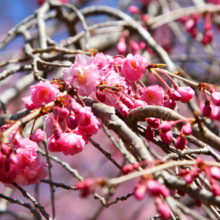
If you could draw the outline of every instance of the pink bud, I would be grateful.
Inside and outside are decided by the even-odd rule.
[[[35,132],[31,135],[30,139],[35,142],[40,142],[44,140],[45,138],[45,133],[42,129],[39,129],[35,130]]]
[[[169,109],[174,109],[176,105],[176,101],[169,99],[170,100],[166,100],[164,103],[164,107],[171,108]]]
[[[120,100],[129,108],[133,108],[134,106],[134,104],[131,99],[130,99],[123,94],[119,93],[120,97]]]
[[[172,121],[163,121],[159,126],[158,128],[160,132],[164,132],[164,133],[168,131],[170,131],[170,130],[174,124],[174,122]]]
[[[75,117],[75,113],[72,111],[70,111],[70,116],[69,114],[66,118],[66,123],[69,129],[74,130],[77,126],[76,120]]]
[[[147,190],[151,195],[156,196],[160,195],[161,193],[161,188],[162,186],[158,181],[154,180],[149,180],[147,183]]]
[[[179,87],[177,90],[177,91],[181,96],[181,97],[180,101],[184,103],[188,102],[189,100],[193,98],[195,93],[194,90],[187,86],[183,86],[185,87]]]
[[[165,133],[163,132],[160,133],[161,140],[165,143],[169,145],[172,141],[173,138],[172,133],[173,132],[169,131]]]
[[[156,205],[157,209],[157,210],[159,213],[161,218],[166,219],[170,219],[171,215],[171,213],[169,207],[163,203],[162,199],[160,197],[156,197],[155,200]]]
[[[192,32],[192,31],[195,27],[196,24],[194,20],[193,19],[189,19],[185,24],[185,31],[189,33]]]
[[[73,112],[77,113],[82,107],[80,104],[75,101],[75,99],[71,98],[70,101],[70,108]]]
[[[218,180],[220,179],[220,168],[218,167],[211,167],[210,169],[210,173],[212,177]]]
[[[143,106],[147,106],[147,103],[145,101],[139,100],[135,100],[134,103],[134,108],[140,107]]]
[[[128,107],[121,102],[118,102],[117,109],[119,112],[123,117],[127,117],[128,115],[128,111],[129,111]]]
[[[178,101],[181,99],[181,95],[175,90],[172,89],[171,91],[170,89],[169,98],[173,100]]]
[[[154,132],[150,126],[147,126],[147,128],[145,132],[145,137],[148,141],[152,141],[154,137]]]
[[[137,200],[141,200],[145,197],[146,193],[146,189],[147,191],[146,186],[146,184],[142,182],[139,182],[136,186],[134,190],[134,195]]]
[[[57,118],[57,117],[64,118],[69,114],[69,110],[68,109],[63,107],[61,108],[57,106],[53,108],[54,117]]]
[[[129,164],[125,165],[122,169],[122,173],[124,174],[127,174],[133,171],[133,170],[138,168],[140,166],[137,164]]]
[[[193,176],[190,174],[190,173],[186,175],[185,178],[186,183],[189,184],[193,182],[194,180]]]
[[[142,13],[141,18],[143,22],[147,22],[148,18],[149,17],[145,14],[143,14]]]
[[[190,18],[188,17],[190,16],[186,15],[178,19],[179,22],[183,24],[187,22],[186,21]]]
[[[175,147],[176,149],[183,150],[185,147],[187,143],[187,141],[184,137],[180,136],[177,138],[177,141]]]
[[[155,129],[157,129],[159,127],[160,123],[160,119],[151,117],[149,118],[146,119],[146,120],[149,126]]]
[[[195,201],[195,205],[199,207],[203,206],[202,205],[202,202],[197,199],[193,200]]]
[[[140,12],[140,10],[136,7],[137,6],[131,5],[128,10],[129,10],[130,13],[135,14]]]
[[[215,92],[215,91],[211,93],[211,97],[212,101],[216,106],[220,106],[220,92]]]
[[[116,48],[119,53],[120,54],[124,54],[126,52],[127,48],[127,46],[124,40],[121,40],[117,43]]]
[[[181,130],[183,134],[188,135],[190,135],[192,132],[192,127],[191,123],[187,122],[187,123],[183,125]]]
[[[140,49],[144,50],[146,47],[146,43],[142,41],[138,43],[140,44],[139,45]]]
[[[206,21],[204,24],[204,30],[206,31],[211,29],[212,27],[212,23],[210,21]]]
[[[210,101],[206,100],[205,103],[204,107],[202,111],[204,117],[209,117],[211,114],[212,108],[211,110]]]
[[[106,99],[106,95],[102,92],[100,90],[96,90],[96,95],[97,99],[101,102],[104,102]]]
[[[219,196],[220,194],[220,187],[215,183],[214,185],[212,182],[211,186],[211,190],[214,196]]]

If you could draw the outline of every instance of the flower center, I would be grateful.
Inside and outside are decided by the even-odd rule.
[[[137,71],[137,63],[134,61],[130,61],[131,66],[134,68],[134,71]]]
[[[146,94],[149,101],[153,101],[155,99],[155,95],[151,92],[149,90]]]
[[[39,96],[42,100],[49,92],[49,91],[46,87],[44,90],[43,88],[40,92]]]
[[[77,80],[81,83],[85,83],[86,81],[86,77],[87,79],[88,72],[87,72],[83,69],[82,68],[82,72],[79,72],[75,75],[77,76]]]

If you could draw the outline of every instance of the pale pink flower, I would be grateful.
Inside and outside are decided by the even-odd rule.
[[[93,59],[93,64],[95,64],[100,72],[100,75],[104,75],[103,74],[108,68],[110,64],[109,59],[102,53],[97,53]]]
[[[195,93],[193,89],[187,86],[183,86],[185,87],[180,87],[176,90],[181,96],[181,97],[180,101],[184,103],[188,102],[188,101],[194,97]]]
[[[81,152],[83,149],[85,145],[85,141],[83,140],[82,136],[76,134],[72,132],[70,133],[62,133],[62,134],[60,138],[56,140],[53,134],[49,139],[49,143],[48,148],[51,152],[63,152],[64,155],[74,155]]]
[[[69,68],[64,70],[64,76],[63,74],[64,81],[68,84],[69,84],[75,88],[79,95],[85,96],[89,96],[92,92],[94,92],[96,87],[99,83],[100,81],[100,77],[98,67],[94,64],[93,63],[93,57],[86,59],[82,54],[78,54],[75,59],[75,63],[70,66]]]
[[[129,54],[126,59],[125,58],[123,64],[121,68],[121,73],[124,78],[125,76],[125,79],[131,82],[134,82],[141,79],[145,73],[146,71],[147,65],[148,67],[149,62],[145,57],[137,54],[134,56],[131,54]]]
[[[156,105],[163,106],[164,102],[164,92],[163,88],[157,85],[152,85],[150,86],[145,88],[144,93],[141,98],[141,100],[145,101],[148,105]]]
[[[38,147],[37,143],[34,142],[29,139],[29,137],[25,137],[27,138],[20,139],[16,146],[15,147],[19,149],[20,148],[24,149],[31,148],[33,148],[36,152],[38,148]]]
[[[46,135],[45,136],[45,132],[41,129],[36,129],[38,130],[35,130],[31,136],[31,140],[35,142],[40,142],[44,140]]]

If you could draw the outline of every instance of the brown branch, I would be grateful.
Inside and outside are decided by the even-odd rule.
[[[54,185],[52,186],[56,186],[56,187],[65,189],[70,190],[74,190],[74,191],[78,189],[75,187],[66,185],[62,183],[52,182],[49,180],[44,180],[46,179],[40,181],[43,183],[50,184]]]
[[[99,144],[98,144],[93,140],[90,138],[89,140],[91,144],[101,152],[103,153],[101,154],[104,154],[106,158],[107,158],[120,170],[123,168],[112,158],[111,154],[102,149]]]

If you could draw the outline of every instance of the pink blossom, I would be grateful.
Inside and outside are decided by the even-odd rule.
[[[148,141],[152,141],[154,137],[154,132],[150,126],[147,126],[147,128],[145,132],[145,137]]]
[[[91,108],[92,107],[84,107],[80,109],[78,113],[77,111],[76,118],[76,123],[79,125],[83,126],[87,126],[90,122],[90,120],[93,115]]]
[[[83,140],[82,136],[76,134],[72,132],[70,133],[62,133],[61,137],[60,138],[56,140],[53,134],[49,139],[49,143],[48,148],[51,152],[63,152],[64,155],[74,155],[80,153],[83,149],[85,145],[85,141]]]
[[[12,131],[9,136],[9,138],[12,144],[14,145],[18,145],[19,141],[23,138],[22,137],[19,130],[17,129],[13,131]]]
[[[95,64],[100,72],[100,73],[102,76],[107,69],[109,67],[110,63],[107,57],[102,53],[97,53],[93,59],[93,64]]]
[[[129,10],[130,13],[135,14],[140,12],[140,10],[136,7],[137,6],[131,5],[128,10]]]
[[[30,100],[27,97],[23,98],[23,100],[28,108],[28,109],[32,108],[33,105],[37,108],[42,106],[42,104],[46,104],[55,100],[57,96],[58,93],[60,92],[58,88],[58,85],[54,84],[52,84],[48,81],[44,81],[46,82],[39,82],[38,84],[31,86],[30,87],[29,93],[31,94],[31,101],[35,104],[31,104]]]
[[[45,132],[48,139],[51,135],[53,135],[54,131],[53,126],[54,123],[52,119],[47,115],[44,116],[45,126]]]
[[[147,191],[153,196],[157,196],[162,195],[165,199],[169,194],[169,190],[158,182],[159,181],[153,180],[149,180],[147,183]]]
[[[152,85],[150,86],[145,88],[144,93],[141,98],[141,100],[145,101],[148,105],[156,105],[163,106],[164,100],[164,92],[163,88],[157,85]]]
[[[218,180],[220,179],[220,168],[218,167],[214,167],[214,166],[210,168],[210,173],[212,177]]]
[[[81,182],[76,183],[76,188],[80,190],[81,190],[81,197],[86,197],[90,195],[95,189],[95,181],[92,179],[86,179]]]
[[[195,93],[194,90],[187,86],[183,87],[179,87],[177,90],[177,91],[181,96],[181,97],[180,101],[184,103],[188,102],[189,100],[193,98]]]
[[[165,133],[163,132],[160,133],[161,140],[165,143],[169,145],[172,141],[173,138],[172,133],[173,132],[169,131]]]
[[[120,114],[124,117],[127,117],[128,116],[128,112],[129,110],[127,106],[121,102],[118,102],[117,109]]]
[[[164,107],[171,108],[169,109],[174,109],[176,105],[176,101],[174,100],[169,100],[171,99],[167,100],[164,102]]]
[[[178,101],[181,99],[181,95],[175,90],[171,89],[169,92],[169,98],[173,100]]]
[[[180,135],[177,139],[176,146],[175,144],[176,149],[183,150],[185,147],[187,143],[187,139],[181,136]]]
[[[153,127],[151,128],[157,129],[159,127],[160,123],[160,119],[151,117],[150,117],[146,119],[145,119],[150,127]]]
[[[66,83],[69,84],[75,88],[79,95],[85,96],[89,96],[92,92],[94,92],[97,85],[99,84],[100,78],[98,67],[94,64],[93,63],[93,58],[92,57],[87,59],[81,54],[77,54],[74,64],[72,64],[69,68],[64,70],[64,73],[63,78]]]
[[[33,184],[38,182],[42,179],[44,179],[47,175],[47,164],[44,162],[40,162],[37,153],[35,152],[35,148],[30,146],[22,148],[18,148],[16,151],[16,155],[18,162],[16,166],[16,177],[15,182],[20,185],[24,185]]]
[[[121,69],[122,76],[126,78],[125,79],[131,82],[134,82],[142,78],[146,71],[147,65],[148,67],[149,61],[143,56],[141,56],[137,54],[134,56],[131,54],[129,54],[126,59],[125,58],[122,66]]]
[[[216,106],[220,106],[220,92],[219,92],[213,91],[215,92],[211,92],[211,97],[212,101]]]
[[[101,102],[104,102],[106,100],[106,96],[102,91],[98,90],[96,90],[96,95],[97,99]]]
[[[132,108],[135,108],[143,106],[147,106],[147,103],[145,101],[139,100],[135,100],[134,103],[134,107]]]
[[[36,107],[31,99],[31,96],[26,96],[28,97],[23,97],[22,100],[23,100],[25,104],[25,108],[29,110],[32,110],[36,108]]]
[[[127,46],[124,39],[121,40],[117,43],[116,48],[119,54],[124,54],[126,52],[127,48]]]
[[[163,121],[158,127],[159,131],[161,132],[165,132],[170,131],[172,127],[174,124],[174,122],[172,121]]]
[[[100,123],[94,115],[92,115],[90,119],[90,120],[89,124],[85,126],[81,125],[78,126],[80,130],[86,134],[91,135],[96,134],[101,127],[101,124]]]
[[[164,203],[160,197],[156,197],[155,200],[156,205],[158,213],[159,213],[161,218],[166,219],[170,219],[171,217],[171,213],[170,208],[166,205]]]
[[[190,135],[192,132],[192,127],[191,123],[188,122],[182,126],[181,131],[182,133],[186,135]]]
[[[210,101],[206,100],[205,103],[204,108],[203,106],[202,112],[204,117],[209,117],[211,115],[212,109],[210,105]]]
[[[37,129],[31,136],[31,140],[35,142],[40,142],[44,140],[45,138],[45,132],[41,129]]]
[[[16,144],[16,148],[20,149],[19,148],[25,149],[28,148],[33,148],[36,152],[38,148],[38,147],[37,143],[34,142],[29,139],[29,137],[25,137],[27,138],[20,139],[17,145]]]
[[[137,200],[141,200],[145,197],[147,189],[146,184],[147,183],[145,183],[141,181],[140,181],[136,186],[134,190],[134,195]]]

